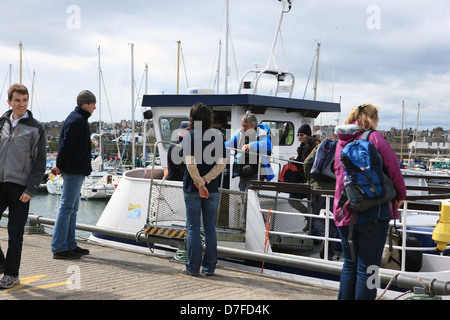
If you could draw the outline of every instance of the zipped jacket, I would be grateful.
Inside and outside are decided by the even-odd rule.
[[[272,151],[272,144],[270,136],[270,128],[266,125],[262,124],[258,124],[256,130],[256,138],[251,140],[249,143],[251,152],[256,152],[261,154],[270,155]],[[230,148],[241,149],[244,144],[244,139],[245,135],[243,130],[240,130],[229,140],[225,144],[225,146]],[[261,178],[266,178],[269,182],[274,178],[274,174],[269,161],[268,157],[261,157]],[[235,158],[237,157],[239,153],[236,153]],[[234,178],[237,175],[233,175]]]
[[[364,131],[357,124],[349,124],[336,127],[336,133],[339,140],[336,147],[335,160],[335,164],[336,184],[333,211],[336,226],[347,226],[350,224],[351,212],[346,204],[342,209],[338,204],[339,200],[344,187],[344,170],[340,160],[341,152],[346,145],[352,141],[360,139]],[[384,165],[387,169],[387,173],[392,180],[397,193],[397,197],[391,200],[388,206],[390,219],[398,219],[398,209],[396,205],[396,200],[404,200],[406,196],[406,189],[405,184],[396,154],[386,140],[382,137],[380,133],[375,131],[369,135],[368,141],[372,142],[380,154]],[[355,220],[358,224],[358,214],[356,211]],[[340,218],[341,210],[344,210],[341,220]]]
[[[65,120],[60,134],[59,147],[55,166],[65,173],[76,174],[81,174],[87,176],[92,172],[91,159],[91,145],[90,132],[88,120],[90,113],[77,106],[69,115]]]
[[[36,193],[44,175],[46,168],[46,134],[43,126],[40,122],[33,118],[32,112],[28,110],[28,118],[24,118],[19,121],[16,127],[13,128],[10,119],[12,109],[3,114],[0,120],[3,125],[1,130],[0,145],[0,182],[5,183],[13,183],[27,187],[24,192],[32,197]]]

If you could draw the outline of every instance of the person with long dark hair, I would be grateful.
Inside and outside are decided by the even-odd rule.
[[[187,242],[188,260],[182,273],[195,276],[199,275],[202,266],[202,272],[208,275],[214,275],[217,262],[217,240],[215,226],[216,211],[218,204],[220,174],[226,166],[226,157],[224,141],[221,132],[213,128],[213,119],[211,111],[204,103],[198,103],[190,108],[190,131],[183,137],[182,152],[186,167],[183,179],[183,188],[186,210],[187,230],[188,228]],[[205,247],[204,255],[202,251],[202,243],[200,234],[201,218],[203,223]]]

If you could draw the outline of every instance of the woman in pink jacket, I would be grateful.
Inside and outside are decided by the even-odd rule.
[[[335,162],[336,185],[333,211],[336,225],[339,231],[344,252],[344,264],[342,269],[338,299],[347,300],[359,299],[372,300],[376,298],[376,290],[370,282],[368,277],[373,276],[373,271],[368,273],[368,267],[373,266],[380,266],[383,248],[385,243],[390,219],[398,219],[398,207],[402,205],[406,195],[405,185],[396,155],[385,139],[376,131],[370,134],[368,140],[373,143],[375,147],[379,152],[389,175],[393,182],[397,195],[391,202],[359,213],[355,213],[352,237],[354,248],[355,259],[353,261],[348,243],[349,228],[351,216],[351,207],[344,204],[343,208],[338,205],[344,186],[344,170],[340,160],[341,152],[348,143],[360,139],[364,131],[376,129],[378,122],[378,108],[370,104],[366,104],[352,109],[346,121],[346,125],[336,127],[336,133],[339,140],[336,150]]]

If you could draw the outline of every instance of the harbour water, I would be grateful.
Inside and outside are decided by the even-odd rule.
[[[30,214],[32,213],[47,218],[56,219],[56,217],[60,201],[60,195],[54,195],[46,193],[37,193],[32,199],[30,203]],[[103,199],[98,199],[96,200],[80,200],[79,209],[77,215],[77,223],[95,225],[100,217],[109,200]],[[76,235],[80,237],[88,237],[90,233],[77,230]],[[53,226],[45,226],[46,232],[51,233]],[[7,219],[1,219],[0,225],[6,226],[7,222]]]

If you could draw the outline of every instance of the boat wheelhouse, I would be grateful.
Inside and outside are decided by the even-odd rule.
[[[230,136],[241,129],[241,118],[248,110],[255,114],[259,123],[267,125],[270,129],[273,148],[272,153],[276,158],[287,159],[295,155],[299,144],[296,135],[298,129],[302,124],[307,123],[313,128],[315,119],[322,112],[340,112],[340,104],[327,102],[250,94],[208,95],[145,95],[141,106],[151,108],[155,130],[156,140],[169,142],[177,140],[177,133],[181,123],[189,121],[189,111],[192,105],[201,102],[210,107],[213,113],[221,113],[226,115],[230,129]],[[166,167],[168,145],[158,146],[162,167]],[[276,177],[280,167],[276,165],[272,167]]]

